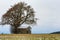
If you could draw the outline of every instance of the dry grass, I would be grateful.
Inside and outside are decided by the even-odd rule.
[[[60,34],[2,34],[4,35],[0,35],[0,40],[60,40]]]

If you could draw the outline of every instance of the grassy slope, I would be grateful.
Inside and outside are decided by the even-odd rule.
[[[0,39],[3,40],[60,40],[60,34],[2,34],[4,35],[0,35]]]

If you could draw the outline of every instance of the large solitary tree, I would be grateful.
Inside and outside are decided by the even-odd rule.
[[[18,32],[17,31],[18,27],[19,27],[24,24],[32,24],[36,23],[35,17],[34,13],[35,13],[32,7],[31,9],[31,6],[26,4],[27,3],[21,2],[17,4],[16,4],[9,9],[2,17],[2,24],[10,24],[13,29],[14,27],[14,32],[11,31],[12,33],[17,34]]]

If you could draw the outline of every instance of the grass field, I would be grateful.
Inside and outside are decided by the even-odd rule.
[[[0,40],[60,40],[60,34],[0,34]]]

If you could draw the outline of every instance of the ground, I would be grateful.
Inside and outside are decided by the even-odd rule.
[[[0,40],[60,40],[60,34],[0,34]]]

